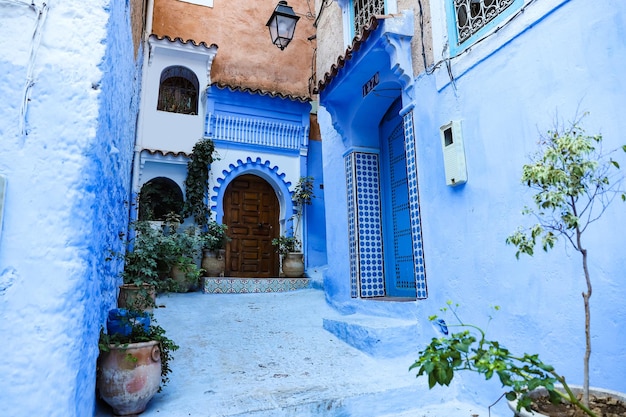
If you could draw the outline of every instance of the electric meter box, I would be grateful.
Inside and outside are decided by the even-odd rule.
[[[467,175],[465,155],[460,121],[452,121],[447,124],[440,127],[440,134],[443,152],[446,184],[450,186],[456,186],[467,182]]]

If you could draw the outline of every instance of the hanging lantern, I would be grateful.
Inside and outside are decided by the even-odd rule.
[[[296,15],[291,6],[288,6],[287,1],[280,0],[266,25],[269,29],[272,43],[282,50],[284,50],[293,38],[296,25],[300,17]]]

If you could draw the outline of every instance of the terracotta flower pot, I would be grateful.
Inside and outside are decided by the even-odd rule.
[[[203,250],[203,257],[201,263],[202,268],[205,272],[204,275],[208,277],[217,277],[224,276],[225,264],[225,249],[221,249],[216,251],[210,250]]]
[[[134,343],[119,346],[109,345],[110,352],[101,352],[99,359],[99,368],[97,383],[101,398],[112,407],[115,415],[129,415],[143,412],[151,398],[158,392],[161,380],[161,361],[159,344],[156,340],[150,342]]]
[[[176,284],[175,291],[181,293],[185,293],[191,291],[198,283],[194,280],[188,278],[183,265],[181,267],[178,263],[172,266],[170,273],[170,276]]]
[[[124,284],[119,287],[118,302],[118,307],[123,308],[141,311],[153,312],[153,308],[156,304],[156,290],[153,285],[145,284],[139,286],[131,284]]]

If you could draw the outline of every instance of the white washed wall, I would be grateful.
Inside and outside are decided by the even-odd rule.
[[[129,26],[129,12],[125,1],[69,1],[49,2],[47,10],[39,0],[34,5],[43,12],[37,28],[37,12],[25,1],[0,1],[0,72],[0,92],[4,105],[0,117],[0,174],[8,178],[4,221],[0,242],[0,331],[3,341],[0,347],[0,402],[3,416],[45,415],[50,416],[88,416],[93,414],[98,333],[107,311],[114,303],[119,264],[105,261],[111,250],[119,249],[118,232],[125,232],[135,117],[137,106],[136,68]],[[26,101],[23,93],[30,74],[33,83]],[[25,114],[19,111],[25,105]]]

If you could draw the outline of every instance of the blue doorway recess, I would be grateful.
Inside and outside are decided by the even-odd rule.
[[[385,277],[386,295],[392,297],[416,297],[416,286],[414,272],[413,245],[412,241],[407,174],[407,166],[403,120],[399,113],[402,105],[400,97],[391,106],[381,121],[379,130],[381,158],[381,188],[383,207],[383,237],[385,268]]]

